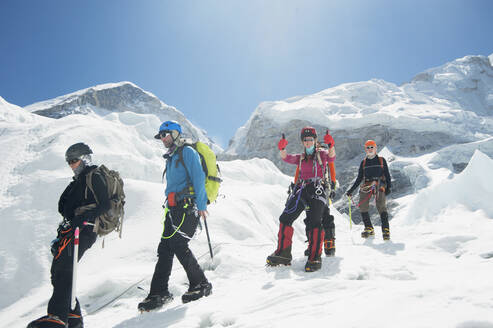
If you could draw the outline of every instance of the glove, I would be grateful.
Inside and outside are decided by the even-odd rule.
[[[51,241],[50,245],[50,249],[53,256],[56,256],[58,254],[59,244],[60,239],[59,238],[55,238],[55,239]]]
[[[387,187],[385,191],[385,195],[389,195],[391,191],[389,187]]]
[[[278,143],[278,149],[280,150],[284,150],[288,144],[288,142],[286,138],[285,140],[285,136],[286,135],[282,134],[282,137]]]
[[[329,130],[327,130],[325,135],[324,138],[324,143],[328,145],[330,149],[334,144],[334,140],[333,137],[329,134]]]

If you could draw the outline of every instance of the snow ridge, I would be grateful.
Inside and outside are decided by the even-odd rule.
[[[81,90],[52,99],[36,103],[25,107],[26,110],[36,114],[57,119],[74,114],[94,114],[102,116],[108,115],[114,112],[132,112],[142,114],[151,114],[157,116],[161,122],[167,120],[176,120],[181,124],[185,135],[195,140],[200,140],[211,146],[214,151],[219,152],[223,149],[210,139],[205,131],[198,128],[187,119],[184,114],[172,106],[167,105],[150,92],[145,91],[131,82],[120,82],[99,85]],[[155,133],[159,125],[153,129]]]

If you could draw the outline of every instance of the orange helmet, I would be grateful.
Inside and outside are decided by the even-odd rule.
[[[367,140],[365,143],[365,147],[372,146],[376,148],[377,146],[376,142],[373,140]]]

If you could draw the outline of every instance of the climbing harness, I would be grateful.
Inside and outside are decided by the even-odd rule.
[[[177,232],[183,237],[189,240],[191,240],[193,237],[188,236],[187,234],[181,231],[180,230],[180,229],[184,222],[186,217],[190,212],[195,210],[192,204],[188,202],[186,202],[183,207],[184,211],[180,222],[177,227],[174,221],[172,214],[168,211],[170,210],[168,206],[165,207],[165,209],[162,222],[163,226],[162,239],[169,239],[173,237]],[[169,213],[169,217],[171,221],[171,225],[174,230],[169,236],[165,236],[166,222],[166,218],[168,214]]]

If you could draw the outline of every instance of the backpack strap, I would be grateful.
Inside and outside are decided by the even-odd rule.
[[[175,163],[175,167],[178,167],[178,165],[180,162],[185,169],[185,170],[189,184],[190,186],[192,183],[186,164],[185,166],[185,163],[183,157],[183,150],[185,146],[188,146],[193,148],[193,146],[189,144],[183,144],[185,145],[181,146],[177,149],[178,155],[179,156],[177,161]],[[202,158],[201,157],[201,162],[203,162]],[[199,155],[200,157],[200,154]],[[207,172],[207,169],[206,170]]]
[[[181,196],[193,193],[193,187],[191,178],[186,165],[183,158],[183,150],[185,146],[188,146],[192,148],[194,146],[188,143],[185,143],[185,144],[179,147],[176,151],[178,156],[178,160],[175,163],[175,167],[178,167],[178,164],[181,163],[185,170],[186,176],[187,174],[188,185],[182,190],[178,192],[176,192],[176,197],[180,198]],[[202,163],[204,162],[202,157],[200,153],[199,152],[199,156],[200,158]],[[203,163],[202,166],[204,165]]]
[[[377,156],[379,160],[380,165],[382,169],[382,174],[381,179],[384,183],[386,180],[384,170],[383,162],[383,158],[382,157],[378,157],[378,154]]]
[[[88,195],[88,188],[92,192],[94,197],[97,204],[99,204],[99,201],[95,192],[94,189],[92,181],[93,175],[95,172],[99,167],[96,168],[87,173],[86,178],[86,184],[85,195],[85,199],[87,199]]]
[[[325,177],[325,174],[326,170],[321,159],[320,153],[317,149],[316,152],[316,157],[319,165],[322,169],[323,176]]]

